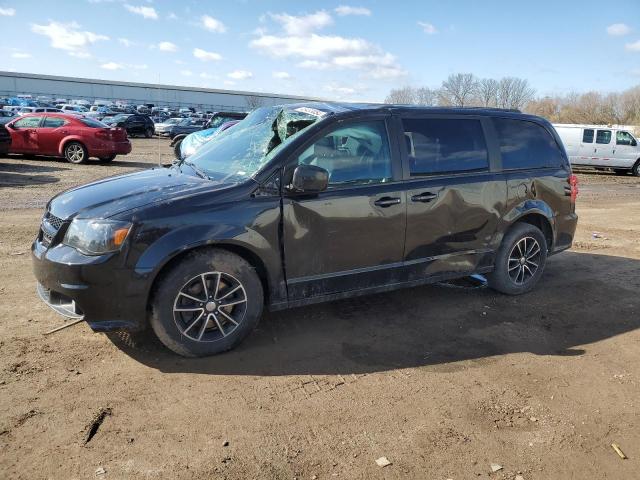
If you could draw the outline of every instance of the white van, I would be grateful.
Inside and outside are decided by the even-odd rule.
[[[555,129],[562,140],[572,165],[600,168],[610,168],[620,175],[629,172],[636,176],[640,176],[640,148],[638,141],[627,127],[615,126],[568,124],[554,124]]]

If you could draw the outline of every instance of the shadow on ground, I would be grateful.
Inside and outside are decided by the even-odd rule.
[[[519,297],[504,296],[488,289],[467,289],[433,285],[265,314],[258,328],[236,350],[217,356],[198,359],[183,359],[166,350],[152,334],[110,334],[109,338],[124,352],[139,362],[164,372],[183,372],[224,375],[354,374],[424,366],[448,370],[469,367],[456,362],[482,359],[517,352],[529,352],[539,355],[582,355],[584,345],[637,329],[640,325],[640,302],[637,292],[640,285],[640,260],[620,257],[568,252],[550,259],[543,280],[533,292]]]
[[[55,183],[59,181],[59,177],[48,173],[59,172],[69,169],[67,168],[52,166],[44,166],[35,164],[23,163],[19,164],[11,163],[12,164],[4,163],[0,160],[0,186],[22,186]]]

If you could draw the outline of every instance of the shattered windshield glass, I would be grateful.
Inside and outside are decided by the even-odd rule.
[[[302,107],[291,109],[282,106],[258,108],[236,125],[213,139],[198,150],[183,163],[191,165],[211,179],[223,182],[240,182],[252,176],[276,154],[284,143],[288,142],[292,136],[321,118],[326,113],[310,108]]]

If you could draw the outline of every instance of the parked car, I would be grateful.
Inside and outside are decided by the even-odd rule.
[[[13,111],[1,109],[3,110],[0,110],[0,125],[3,125],[14,119],[16,115],[12,112]]]
[[[127,137],[126,131],[120,128],[111,128],[93,119],[71,114],[53,113],[27,114],[17,118],[6,124],[7,131],[10,133],[12,141],[10,153],[30,154],[65,157],[70,163],[83,163],[91,157],[96,157],[105,163],[111,161],[118,155],[131,153],[131,144]]]
[[[217,140],[210,142],[188,159],[169,168],[159,168],[102,180],[54,197],[47,206],[39,233],[31,249],[40,298],[62,314],[85,320],[94,331],[137,330],[149,325],[169,349],[184,356],[212,355],[235,347],[256,327],[264,307],[280,309],[478,274],[486,275],[489,287],[509,295],[529,292],[541,279],[547,256],[570,248],[575,230],[577,184],[561,142],[551,124],[539,117],[495,109],[468,109],[311,103],[259,108]]]
[[[65,104],[61,105],[56,105],[56,108],[59,108],[62,112],[67,113],[72,113],[83,114],[87,112],[88,112],[88,108],[78,104]]]
[[[29,113],[42,113],[46,112],[53,113],[60,113],[63,111],[59,109],[54,107],[22,107],[16,112],[20,115],[23,115]]]
[[[150,117],[146,115],[136,114],[119,114],[112,117],[104,118],[103,122],[109,126],[120,127],[125,129],[129,135],[143,135],[148,138],[152,137],[154,132],[154,125]]]
[[[625,174],[630,173],[636,176],[640,176],[640,148],[638,141],[628,129],[614,126],[570,124],[554,124],[555,129],[562,140],[572,165],[583,167],[612,168],[616,174]]]
[[[200,130],[202,130],[205,126],[207,122],[205,119],[184,118],[178,123],[170,126],[167,130],[168,136],[173,139],[178,135],[184,134],[184,135]]]
[[[0,122],[0,156],[4,156],[9,152],[11,144],[11,137],[8,131],[4,125]]]
[[[190,134],[205,129],[216,128],[227,122],[235,120],[243,120],[248,114],[244,112],[218,112],[208,119],[187,119],[182,122],[168,128],[166,132],[172,139],[170,146],[173,147],[176,158],[180,158],[181,154],[181,144],[185,137]]]
[[[159,123],[154,123],[154,130],[156,135],[165,136],[169,135],[168,131],[170,127],[179,123],[184,120],[179,117],[171,117],[173,118],[168,118],[163,121]]]
[[[194,154],[200,148],[226,130],[240,122],[240,120],[234,120],[224,123],[218,127],[201,130],[187,135],[174,149],[174,154],[177,160],[183,160]]]

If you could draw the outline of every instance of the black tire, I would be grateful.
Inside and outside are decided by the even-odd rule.
[[[176,159],[181,160],[181,148],[182,138],[175,143],[174,147],[174,154]]]
[[[117,155],[115,154],[112,155],[108,157],[104,157],[99,159],[101,163],[107,163],[111,162],[115,159]]]
[[[66,144],[64,148],[64,156],[67,161],[74,164],[80,164],[85,162],[88,158],[88,152],[85,146],[81,142],[73,141]]]
[[[153,330],[160,341],[173,352],[186,357],[197,357],[213,355],[232,349],[240,343],[257,325],[262,314],[264,294],[261,283],[253,267],[242,258],[225,250],[212,248],[190,254],[172,268],[159,280],[152,299],[150,323]],[[215,292],[216,278],[219,286],[217,297]],[[229,307],[223,305],[230,302],[235,304]],[[244,294],[245,302],[241,301]]]
[[[154,129],[150,128],[147,128],[144,134],[146,138],[150,138],[152,137],[154,133]]]
[[[536,226],[526,223],[515,223],[504,237],[497,254],[493,271],[487,275],[488,284],[492,289],[508,295],[517,295],[525,293],[533,289],[541,277],[546,263],[547,255],[547,243],[544,235]],[[535,252],[535,243],[539,248],[539,254],[530,256],[522,254],[523,240],[526,247],[525,251],[531,249],[531,253]],[[533,265],[537,266],[532,273]],[[516,261],[513,257],[519,257]],[[522,271],[522,277],[519,276]]]
[[[628,174],[629,170],[623,169],[614,169],[614,173],[619,176],[624,176]]]
[[[631,172],[634,176],[639,177],[640,177],[640,160],[639,158],[632,168]]]

